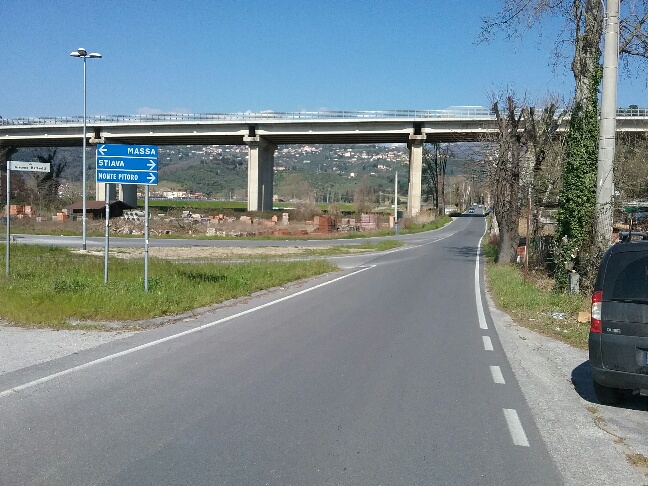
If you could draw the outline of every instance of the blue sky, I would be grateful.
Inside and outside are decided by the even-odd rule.
[[[476,44],[482,16],[494,14],[501,3],[497,0],[185,0],[104,0],[83,2],[66,0],[2,0],[0,5],[3,21],[0,61],[3,70],[0,85],[0,117],[82,115],[83,62],[68,55],[80,46],[105,57],[87,61],[88,115],[128,114],[158,112],[211,113],[272,110],[276,111],[438,109],[456,105],[490,105],[491,95],[510,89],[538,101],[553,93],[568,99],[573,89],[573,78],[567,67],[551,72],[551,39],[561,25],[543,24],[542,37],[532,32],[521,40]],[[618,105],[636,104],[648,107],[648,93],[645,79],[620,78]]]

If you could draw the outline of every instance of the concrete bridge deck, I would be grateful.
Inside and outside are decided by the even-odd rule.
[[[475,142],[493,140],[498,131],[494,113],[482,107],[457,107],[444,110],[436,110],[295,112],[291,113],[275,112],[220,114],[165,114],[118,116],[92,116],[86,118],[86,138],[91,143],[166,145],[248,145],[248,210],[267,210],[272,207],[274,160],[274,153],[278,145],[295,144],[403,143],[408,145],[410,162],[408,212],[412,217],[420,212],[421,198],[422,147],[426,143]],[[83,117],[0,118],[0,146],[32,147],[81,146],[83,139]],[[617,116],[617,133],[648,133],[648,108],[619,109]]]

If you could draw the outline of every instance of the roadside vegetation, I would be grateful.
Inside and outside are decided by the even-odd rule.
[[[568,343],[579,348],[587,348],[589,322],[578,322],[578,313],[589,311],[589,297],[582,294],[570,294],[556,291],[553,280],[543,273],[530,271],[529,275],[525,277],[523,266],[515,264],[495,264],[494,259],[497,254],[497,249],[494,244],[484,243],[484,252],[487,258],[486,271],[487,286],[497,307],[511,316],[517,324]]]
[[[404,245],[401,241],[389,240],[322,248],[289,248],[281,254],[268,254],[264,247],[246,248],[243,256],[233,253],[229,258],[196,256],[184,258],[179,255],[170,257],[149,259],[149,292],[144,292],[142,249],[113,249],[109,262],[109,282],[104,286],[104,260],[102,254],[85,254],[73,249],[12,244],[10,260],[10,277],[0,276],[0,293],[3,297],[0,309],[0,319],[14,325],[59,328],[80,327],[72,323],[81,322],[85,326],[102,328],[92,322],[119,322],[123,325],[133,321],[173,315],[249,295],[256,292],[336,270],[335,266],[321,260],[286,261],[287,259],[320,257],[390,250]],[[6,247],[2,243],[0,261],[4,269]],[[225,262],[236,258],[236,263]]]
[[[330,256],[352,254],[360,252],[379,251],[388,251],[403,246],[404,242],[393,240],[383,240],[385,241],[374,242],[366,242],[355,245],[348,245],[334,246],[323,249],[313,248],[304,249],[301,255],[312,256]]]
[[[200,265],[174,262],[153,258],[149,262],[149,291],[145,293],[143,282],[143,263],[141,259],[131,260],[111,257],[109,263],[109,280],[106,286],[103,281],[103,257],[75,253],[66,248],[23,245],[11,245],[10,277],[0,277],[0,293],[2,300],[0,319],[16,325],[70,328],[72,322],[132,321],[173,315],[240,297],[302,279],[337,270],[334,266],[322,260],[271,262],[246,262],[234,264],[204,263]],[[0,245],[2,266],[5,266],[5,245]]]

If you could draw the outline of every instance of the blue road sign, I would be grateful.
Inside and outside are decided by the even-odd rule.
[[[153,171],[157,171],[157,159],[151,158],[139,158],[117,157],[99,157],[98,155],[96,163],[97,169],[104,170],[118,170]]]
[[[96,174],[96,182],[101,183],[133,184],[157,185],[158,180],[157,177],[157,172],[139,171],[111,170],[107,170],[97,169]]]
[[[158,164],[158,147],[149,145],[99,144],[96,149],[96,183],[140,184],[156,185],[158,180],[157,174]]]

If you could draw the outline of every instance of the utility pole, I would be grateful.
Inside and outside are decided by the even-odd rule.
[[[610,246],[612,233],[612,220],[614,185],[613,176],[613,167],[615,148],[618,72],[619,16],[620,0],[607,0],[607,9],[605,15],[605,25],[601,111],[598,158],[597,185],[596,201],[597,221],[596,231],[599,248],[602,252]]]
[[[394,232],[395,236],[399,236],[398,217],[398,172],[396,171],[395,175],[394,198]]]

